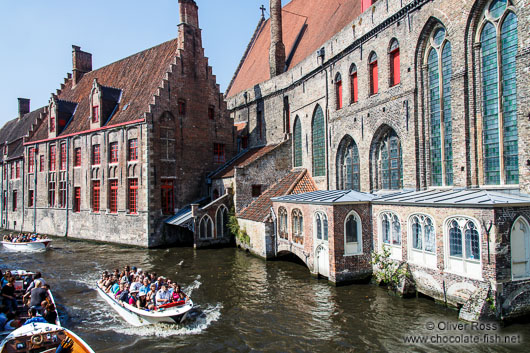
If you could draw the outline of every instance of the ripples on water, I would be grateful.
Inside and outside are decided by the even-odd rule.
[[[388,295],[385,290],[371,285],[331,286],[325,281],[313,279],[305,267],[295,263],[279,261],[265,262],[235,249],[201,250],[182,248],[159,250],[149,250],[58,239],[54,241],[52,250],[29,257],[23,254],[0,251],[0,269],[17,268],[43,272],[45,278],[51,284],[63,324],[80,335],[98,352],[171,352],[175,351],[212,352],[459,352],[465,349],[470,352],[525,352],[525,346],[474,346],[426,345],[408,346],[403,343],[402,336],[413,334],[433,334],[424,328],[426,321],[444,321],[457,322],[457,312],[435,304],[427,299],[402,299]],[[164,324],[138,328],[127,325],[97,294],[93,288],[102,271],[122,268],[126,263],[176,280],[191,297],[198,308],[192,312],[187,323],[181,326]],[[526,342],[530,342],[530,325],[511,325],[498,334],[520,334]]]

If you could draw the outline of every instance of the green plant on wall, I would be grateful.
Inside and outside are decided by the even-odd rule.
[[[407,269],[401,266],[395,261],[391,259],[391,252],[389,247],[383,244],[382,248],[382,252],[372,252],[372,258],[370,263],[376,267],[376,270],[374,276],[378,284],[387,285],[390,289],[395,290],[398,286],[401,281],[409,276]]]
[[[250,237],[247,233],[245,229],[241,229],[240,227],[236,216],[234,207],[233,206],[230,210],[229,215],[228,227],[232,235],[236,237],[237,240],[241,243],[242,243],[246,244],[250,246]]]

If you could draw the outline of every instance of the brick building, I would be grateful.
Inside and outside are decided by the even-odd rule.
[[[179,0],[180,22],[177,38],[92,71],[92,56],[75,45],[72,52],[73,70],[50,100],[47,106],[32,114],[41,113],[37,123],[29,128],[18,156],[24,151],[25,158],[20,160],[23,179],[17,186],[19,203],[16,217],[4,212],[3,217],[5,228],[150,247],[154,247],[185,240],[186,233],[166,225],[165,221],[186,205],[208,194],[206,176],[234,155],[235,131],[220,90],[203,50],[198,18],[198,8],[194,0]]]
[[[370,276],[369,254],[385,246],[391,249],[392,258],[410,268],[416,290],[462,308],[460,316],[471,321],[489,315],[506,318],[530,312],[530,196],[530,152],[529,148],[530,76],[530,4],[528,0],[378,0],[293,0],[282,8],[279,0],[271,0],[271,20],[261,19],[227,91],[228,108],[238,128],[241,154],[277,145],[291,146],[287,152],[290,163],[280,163],[286,156],[266,162],[263,156],[252,163],[275,173],[256,174],[248,183],[262,186],[262,192],[293,170],[306,169],[319,191],[314,193],[273,197],[268,226],[250,235],[250,249],[267,258],[291,252],[300,257],[313,273],[325,276],[337,284]],[[240,219],[246,207],[253,207],[262,200],[236,194],[235,200],[247,200],[238,214]],[[486,302],[496,302],[496,312],[488,312]],[[269,249],[261,250],[262,244],[271,244]],[[236,167],[234,185],[239,185]]]

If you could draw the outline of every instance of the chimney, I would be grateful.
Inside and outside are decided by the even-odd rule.
[[[270,10],[271,16],[270,20],[271,36],[271,43],[269,56],[270,68],[270,74],[271,78],[283,73],[285,68],[285,62],[286,58],[285,49],[282,36],[282,11],[281,0],[270,0]]]
[[[180,22],[194,27],[199,29],[198,12],[198,7],[194,0],[178,0],[179,5],[180,17]]]
[[[30,112],[30,99],[22,98],[18,98],[18,117],[19,119],[23,117],[26,114]]]
[[[72,45],[73,51],[72,50],[73,73],[73,85],[75,86],[80,81],[84,74],[88,73],[88,72],[92,71],[92,54],[85,52],[83,52],[79,46]]]

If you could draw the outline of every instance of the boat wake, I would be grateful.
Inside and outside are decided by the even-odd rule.
[[[198,281],[202,278],[201,277],[199,274],[196,279],[189,285],[181,289],[190,297],[191,297],[194,290],[199,289],[202,284],[202,282]]]
[[[191,335],[195,335],[200,334],[204,331],[214,322],[218,321],[221,315],[222,305],[223,304],[219,303],[215,305],[209,305],[204,309],[193,309],[189,312],[188,317],[184,323],[180,325],[162,323],[158,324],[139,327],[124,326],[108,327],[105,329],[110,329],[119,333],[131,336],[156,337],[165,337]]]

